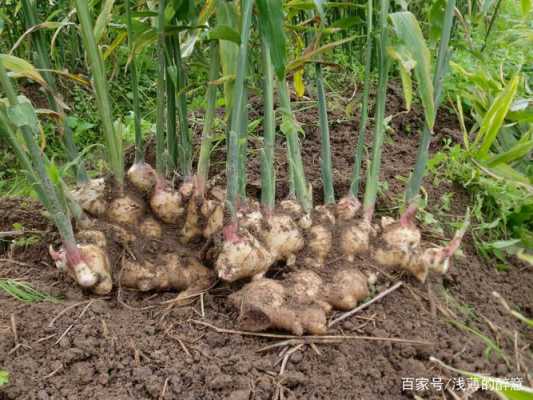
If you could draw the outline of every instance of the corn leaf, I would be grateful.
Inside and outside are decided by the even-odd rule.
[[[430,361],[437,363],[443,368],[465,376],[469,377],[478,382],[480,386],[497,394],[503,399],[512,400],[531,400],[533,397],[533,389],[519,384],[512,384],[508,380],[504,380],[462,370],[452,367],[433,357],[430,357]]]
[[[106,31],[106,30],[110,23],[112,18],[112,10],[115,0],[105,0],[102,6],[101,11],[95,23],[94,30],[94,34],[96,43],[100,43],[101,40]]]
[[[4,54],[0,54],[0,59],[6,69],[12,72],[11,77],[24,77],[32,80],[42,85],[43,86],[47,86],[46,82],[36,68],[31,64],[25,60],[11,55]]]
[[[282,80],[285,75],[286,61],[286,40],[284,32],[284,20],[282,0],[257,0],[257,6],[261,15],[259,19],[261,32],[270,50],[271,61],[278,79]]]
[[[487,157],[490,149],[500,130],[512,103],[517,90],[519,80],[519,76],[515,75],[504,89],[495,99],[483,118],[480,129],[475,140],[475,144],[478,148],[475,157],[482,160]]]
[[[432,80],[431,64],[432,62],[430,53],[418,22],[413,14],[406,11],[393,13],[390,15],[395,31],[397,35],[411,54],[411,56],[416,62],[415,69],[415,74],[418,84],[418,91],[425,113],[425,117],[428,128],[433,129],[435,118],[434,90]]]

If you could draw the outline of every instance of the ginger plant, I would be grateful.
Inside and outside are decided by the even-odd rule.
[[[375,135],[362,206],[357,197],[360,177],[356,171],[349,192],[336,202],[332,180],[331,149],[322,71],[316,66],[321,128],[321,155],[326,204],[314,206],[311,188],[306,178],[301,148],[301,129],[293,111],[287,82],[288,68],[283,7],[281,0],[246,0],[242,2],[236,75],[228,86],[232,89],[229,125],[227,131],[226,188],[219,187],[209,176],[217,88],[225,58],[220,53],[228,40],[209,36],[209,75],[206,93],[206,110],[196,175],[192,176],[193,151],[188,129],[183,69],[179,37],[173,38],[166,24],[181,18],[175,2],[160,1],[157,18],[158,88],[155,168],[145,161],[136,72],[133,24],[130,3],[126,4],[129,49],[131,53],[129,68],[134,102],[135,139],[135,161],[125,172],[120,132],[113,123],[111,103],[101,56],[93,36],[92,22],[85,3],[75,0],[107,145],[110,176],[89,180],[70,194],[63,186],[51,186],[45,167],[46,160],[33,146],[28,157],[12,131],[17,128],[28,130],[4,117],[8,138],[28,169],[30,179],[43,183],[35,186],[43,203],[49,208],[63,240],[63,249],[49,252],[59,268],[66,268],[80,285],[102,295],[112,290],[111,270],[121,268],[116,276],[122,286],[142,291],[164,290],[199,291],[209,288],[217,277],[222,281],[252,280],[228,298],[240,311],[240,323],[249,330],[282,329],[298,334],[326,332],[326,315],[334,309],[349,310],[369,294],[367,276],[359,269],[358,260],[367,258],[386,268],[402,268],[423,282],[430,271],[445,273],[464,233],[462,228],[448,246],[424,248],[422,236],[414,221],[416,207],[410,206],[398,221],[384,217],[380,223],[374,222],[383,144],[385,136],[386,92],[391,61],[388,55],[389,37],[389,1],[379,1],[377,49],[379,82],[375,116]],[[247,121],[247,91],[252,74],[247,70],[255,49],[249,44],[257,31],[260,40],[264,75],[264,141],[260,150],[262,189],[260,202],[246,197]],[[277,86],[279,127],[287,155],[291,197],[276,202],[274,157],[276,140],[275,94],[273,89]],[[286,265],[281,280],[269,278],[269,271],[275,263]],[[128,250],[122,260],[112,259],[110,249],[118,245]],[[82,211],[75,232],[69,216],[77,204]],[[360,171],[363,141],[359,140],[353,170]],[[190,253],[189,243],[203,243],[207,249],[197,256]],[[367,19],[373,23],[373,3],[369,1]],[[372,42],[373,26],[368,26],[368,47]],[[143,252],[148,246],[156,251]],[[259,18],[253,18],[254,6]],[[366,130],[362,122],[360,135]],[[367,76],[371,69],[367,60]]]

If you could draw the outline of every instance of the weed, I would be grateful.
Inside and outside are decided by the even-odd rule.
[[[0,289],[7,294],[25,303],[33,303],[45,301],[55,303],[59,303],[61,300],[49,294],[39,291],[35,289],[28,283],[23,281],[12,279],[0,279]]]

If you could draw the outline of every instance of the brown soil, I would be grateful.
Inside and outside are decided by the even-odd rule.
[[[454,377],[428,360],[433,356],[459,368],[510,378],[521,378],[527,385],[527,368],[533,368],[530,350],[526,346],[533,338],[523,325],[505,312],[490,292],[496,291],[530,318],[533,313],[533,273],[517,266],[502,272],[478,258],[468,235],[463,246],[465,257],[457,257],[446,277],[432,276],[426,284],[420,284],[410,277],[379,270],[375,265],[366,263],[362,268],[379,272],[373,295],[402,279],[406,282],[400,289],[331,329],[330,335],[360,335],[387,338],[401,338],[431,342],[426,345],[401,344],[384,341],[354,340],[300,347],[290,357],[281,376],[280,347],[262,352],[257,350],[283,340],[216,331],[213,327],[238,330],[237,311],[229,305],[226,297],[240,285],[220,284],[189,304],[161,304],[177,297],[175,293],[150,294],[115,289],[109,297],[99,298],[84,293],[54,267],[47,253],[47,243],[57,243],[57,235],[47,222],[42,210],[32,200],[0,199],[0,231],[11,231],[16,222],[31,232],[32,240],[24,241],[29,236],[5,238],[0,244],[0,277],[22,278],[37,288],[63,298],[61,303],[24,304],[0,292],[0,368],[10,372],[10,383],[0,389],[0,399],[213,399],[411,399],[415,393],[423,398],[451,398],[448,391],[402,391],[402,378],[450,379]],[[403,182],[395,177],[407,175],[414,161],[420,113],[401,113],[401,98],[391,94],[388,113],[398,115],[390,122],[393,130],[386,143],[382,176],[389,184],[379,203],[380,212],[395,216],[394,206],[403,190]],[[348,186],[359,118],[347,120],[342,112],[332,112],[330,116],[336,191],[342,195]],[[313,186],[316,203],[321,202],[318,123],[315,110],[297,114],[306,134],[303,143],[306,171]],[[428,184],[429,203],[438,208],[443,193],[454,192],[453,207],[445,222],[460,220],[468,203],[468,193],[450,184],[433,187]],[[439,138],[454,136],[458,131],[453,116],[439,115],[435,145],[439,147]],[[279,198],[286,194],[284,153],[280,150],[277,159]],[[249,194],[259,194],[258,164],[252,159],[249,174]],[[487,353],[487,341],[458,326],[458,322],[465,324],[496,343],[499,348]],[[487,392],[478,392],[472,398],[492,398]],[[426,239],[436,237],[433,232],[425,232]]]

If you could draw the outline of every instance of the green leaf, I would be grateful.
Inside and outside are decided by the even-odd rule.
[[[232,94],[237,68],[237,62],[239,50],[239,46],[232,42],[225,40],[221,40],[219,44],[220,59],[222,70],[222,76],[224,77],[218,80],[224,84],[224,98],[228,114],[232,108]],[[220,25],[230,26],[237,30],[239,26],[237,14],[235,8],[235,3],[228,2],[224,0],[217,0],[216,5],[216,23]]]
[[[413,95],[411,74],[411,70],[416,66],[416,62],[411,58],[409,53],[402,45],[401,47],[390,47],[386,50],[391,58],[397,60],[399,63],[399,68],[403,91],[406,109],[409,111],[411,107]]]
[[[292,71],[296,70],[300,68],[307,63],[312,61],[315,57],[325,52],[343,44],[351,41],[357,38],[359,35],[354,35],[337,41],[328,43],[322,46],[311,51],[307,52],[301,56],[289,62],[287,66],[287,71]]]
[[[18,128],[29,127],[35,134],[39,134],[39,122],[36,114],[34,109],[32,105],[26,102],[22,102],[7,108],[7,115],[11,123]]]
[[[443,23],[445,14],[446,6],[446,0],[436,0],[433,4],[430,9],[429,14],[429,23],[430,27],[429,34],[430,39],[434,42],[438,41],[441,35],[443,27]]]
[[[108,46],[103,54],[103,57],[104,61],[120,46],[126,41],[127,37],[127,33],[125,30],[124,32],[120,32],[115,38],[112,43]]]
[[[527,263],[531,266],[533,266],[533,254],[529,253],[528,253],[523,249],[521,249],[521,250],[517,252],[516,257],[517,257],[521,260]],[[524,317],[524,318],[527,322],[526,323],[531,327],[529,328],[533,328],[533,321],[532,319],[528,319]]]
[[[278,79],[280,80],[284,79],[287,60],[286,59],[286,40],[284,32],[284,24],[283,5],[282,0],[256,0],[260,15],[259,19],[260,23],[261,32],[265,39],[270,50],[271,61]]]
[[[526,18],[529,14],[532,8],[532,4],[533,2],[530,0],[521,0],[521,5],[522,15]]]
[[[305,85],[303,77],[304,73],[304,68],[302,68],[294,72],[293,77],[293,81],[295,90],[297,97],[302,97],[305,93]]]
[[[418,92],[425,111],[425,118],[428,126],[432,131],[435,120],[434,87],[433,89],[431,66],[432,61],[428,47],[416,18],[412,13],[405,11],[403,12],[397,12],[390,15],[395,31],[397,35],[411,54],[411,57],[416,61],[415,74],[418,84]]]
[[[132,11],[131,14],[132,18],[136,18],[153,17],[157,17],[158,15],[158,13],[154,11]]]
[[[352,16],[348,17],[340,18],[333,23],[328,26],[331,28],[347,29],[350,28],[363,22],[363,21],[360,17],[356,16]]]
[[[516,111],[511,111],[507,113],[506,119],[507,119],[514,122],[529,123],[533,123],[533,109],[528,109],[524,110]]]
[[[502,163],[490,168],[490,171],[494,174],[511,181],[529,186],[530,191],[533,189],[530,185],[532,183],[530,178],[519,172],[507,164]]]
[[[9,372],[2,370],[0,370],[0,386],[7,385],[5,384],[9,383]]]
[[[223,40],[230,41],[240,46],[240,33],[231,27],[227,25],[218,25],[210,30],[207,37],[211,40]]]
[[[511,149],[496,155],[491,158],[486,162],[489,167],[493,167],[499,164],[503,163],[508,164],[528,156],[533,149],[533,139],[524,142],[520,142],[513,146]]]
[[[504,249],[509,248],[516,245],[520,243],[522,241],[519,239],[511,239],[509,240],[503,240],[486,243],[486,247],[493,249]]]
[[[57,303],[61,300],[49,294],[34,289],[31,285],[26,282],[18,280],[10,279],[0,279],[0,290],[9,295],[20,301],[27,303],[33,303],[45,301],[50,302]]]
[[[481,10],[481,14],[483,15],[487,15],[490,10],[495,2],[497,0],[484,0],[482,3]]]
[[[59,186],[61,183],[62,179],[60,170],[55,162],[52,161],[46,165],[47,173],[51,181],[54,185]]]
[[[46,82],[36,68],[30,63],[25,60],[11,55],[5,54],[0,54],[0,59],[6,69],[12,72],[11,77],[24,77],[32,80],[39,83],[43,86],[46,86]]]
[[[198,13],[194,0],[174,0],[171,4],[175,11],[175,15],[179,21],[184,21],[191,20],[196,17]]]
[[[157,42],[157,33],[154,29],[150,29],[143,32],[139,35],[135,37],[133,44],[133,51],[129,53],[128,60],[128,65],[134,57],[138,55],[147,47]]]
[[[112,10],[115,0],[105,0],[102,6],[101,11],[95,23],[94,28],[94,36],[97,44],[99,43],[105,33],[108,26],[111,21],[112,17]]]
[[[495,99],[483,118],[482,122],[474,143],[478,148],[475,157],[479,159],[485,159],[488,155],[490,149],[500,130],[512,103],[517,90],[519,80],[519,76],[515,75],[500,94]]]

